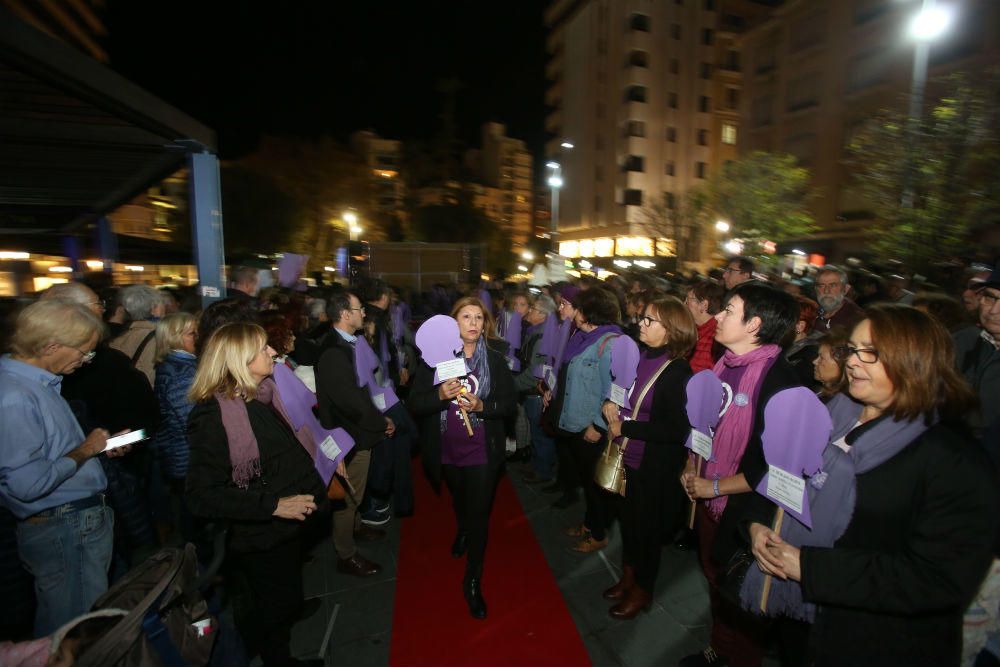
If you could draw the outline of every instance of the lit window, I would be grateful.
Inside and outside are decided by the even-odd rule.
[[[725,123],[722,125],[721,138],[723,144],[734,145],[737,143],[737,128],[734,124]]]

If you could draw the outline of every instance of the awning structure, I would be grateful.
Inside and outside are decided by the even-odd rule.
[[[86,248],[97,235],[90,231],[96,221],[187,164],[191,171],[191,181],[192,205],[195,248],[203,285],[222,287],[206,275],[205,266],[221,271],[221,218],[215,132],[94,60],[24,23],[0,6],[0,248],[20,250],[57,246],[61,237],[74,234]],[[177,247],[163,250],[176,256]]]

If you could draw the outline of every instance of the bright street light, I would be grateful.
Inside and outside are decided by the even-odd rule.
[[[550,161],[546,163],[546,167],[552,169],[558,169],[560,168],[560,164],[554,161]]]
[[[357,214],[352,211],[348,211],[343,214],[343,220],[351,226],[356,226],[358,219]]]
[[[573,149],[575,145],[568,141],[564,141],[559,145],[563,148],[568,149]]]
[[[524,251],[521,255],[522,258],[527,261],[532,261],[534,258],[534,254],[529,251]]]
[[[909,27],[911,37],[919,41],[933,41],[942,35],[949,27],[953,17],[953,13],[950,8],[926,4],[912,20]]]
[[[729,223],[723,220],[718,220],[715,225],[716,230],[722,233],[727,233],[730,229]]]
[[[552,188],[557,189],[563,187],[563,179],[557,175],[553,175],[548,179],[548,183]]]
[[[732,240],[725,245],[725,249],[729,252],[734,255],[740,255],[743,250],[743,245],[740,241]]]

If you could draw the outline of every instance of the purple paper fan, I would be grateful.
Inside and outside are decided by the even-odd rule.
[[[719,421],[724,398],[724,391],[722,383],[712,370],[703,370],[691,377],[687,384],[686,391],[687,398],[686,409],[687,415],[692,428],[711,438],[713,430]],[[684,445],[691,449],[691,435]]]
[[[640,357],[639,348],[633,339],[625,335],[619,335],[611,341],[609,345],[611,357],[611,375],[614,384],[625,390],[624,404],[622,408],[631,409],[628,393],[636,381],[637,367]]]
[[[461,353],[463,346],[457,321],[453,318],[445,315],[436,315],[425,321],[417,331],[415,335],[415,342],[425,362],[432,368],[443,362],[453,360]],[[435,384],[439,381],[435,373]]]

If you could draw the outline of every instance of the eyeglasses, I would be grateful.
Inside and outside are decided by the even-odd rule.
[[[100,309],[105,310],[106,308],[106,301],[102,299],[92,302],[91,301],[89,305],[95,305],[99,306]]]
[[[871,364],[878,362],[879,358],[879,354],[877,350],[870,348],[856,348],[849,346],[839,346],[833,349],[833,356],[837,361],[846,362],[851,355],[855,355],[862,363]]]
[[[639,318],[638,322],[642,325],[646,327],[650,326],[652,322],[657,322],[662,324],[662,320],[655,319],[648,316],[644,316]]]
[[[351,311],[355,311],[364,312],[365,310],[364,306],[357,308],[350,308],[347,310]]]
[[[984,290],[979,292],[979,299],[981,304],[986,306],[987,309],[991,310],[996,304],[999,299],[1000,301],[1000,295],[988,293]]]
[[[75,350],[79,352],[81,356],[81,362],[84,364],[90,363],[95,357],[97,353],[95,349],[88,352],[85,352],[81,349],[70,346],[65,346]]]

